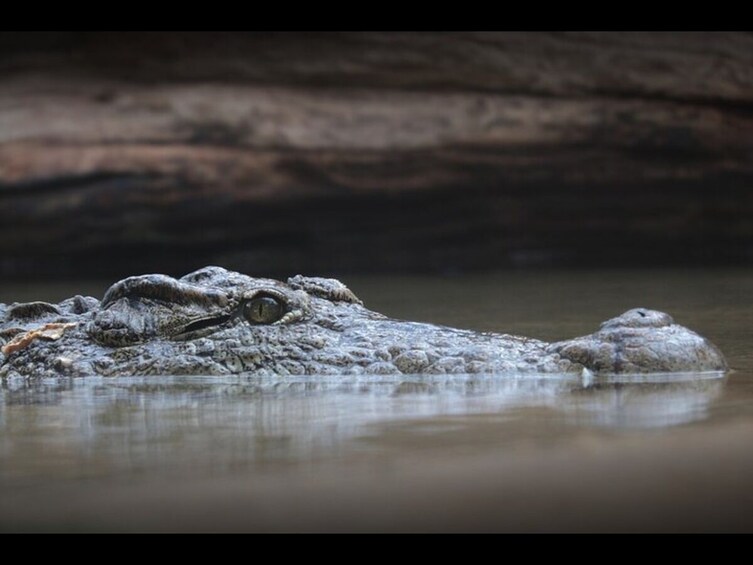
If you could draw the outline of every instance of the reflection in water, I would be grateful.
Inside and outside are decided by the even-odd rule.
[[[735,370],[729,377],[690,375],[584,382],[574,378],[444,377],[387,380],[346,377],[267,381],[244,378],[158,378],[57,380],[0,383],[0,531],[102,531],[259,530],[277,525],[277,531],[359,530],[436,530],[524,531],[615,530],[678,530],[677,524],[695,525],[694,532],[715,524],[720,531],[750,531],[753,518],[749,497],[752,460],[748,451],[753,423],[753,274],[749,271],[610,271],[536,272],[472,277],[385,277],[346,281],[371,308],[395,317],[535,337],[549,341],[590,333],[605,319],[638,305],[670,312],[680,322],[703,333],[720,347]],[[0,302],[46,299],[56,301],[77,293],[100,295],[109,284],[90,290],[79,281],[68,286],[0,287]]]
[[[196,377],[100,378],[49,380],[33,383],[7,382],[0,391],[0,477],[8,478],[52,474],[57,477],[102,475],[118,471],[133,472],[194,470],[224,473],[274,463],[296,462],[345,455],[368,449],[375,436],[398,423],[404,432],[425,434],[454,425],[452,418],[483,414],[503,417],[498,426],[532,425],[537,409],[546,419],[567,426],[625,429],[666,427],[704,419],[712,402],[721,394],[724,381],[718,374],[688,374],[637,380],[600,380],[589,383],[564,377],[520,378],[481,376],[291,378],[279,379]]]
[[[580,389],[565,402],[568,418],[582,425],[600,426],[624,429],[647,428],[659,428],[688,423],[705,419],[712,401],[719,397],[722,391],[722,379],[703,379],[673,382],[669,381],[637,384],[613,382]]]

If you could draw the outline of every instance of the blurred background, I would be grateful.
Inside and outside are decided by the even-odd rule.
[[[0,38],[0,276],[8,279],[111,277],[150,272],[179,275],[210,263],[256,275],[395,273],[447,274],[538,267],[750,266],[753,260],[753,33],[224,33],[4,32]]]

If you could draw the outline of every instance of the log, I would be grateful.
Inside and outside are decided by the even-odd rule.
[[[7,276],[116,276],[152,271],[180,274],[209,263],[260,275],[329,274],[394,271],[453,272],[536,265],[740,264],[753,259],[752,193],[753,169],[753,34],[588,33],[148,34],[0,34],[0,274]]]

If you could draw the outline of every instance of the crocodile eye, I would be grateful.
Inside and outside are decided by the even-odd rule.
[[[253,324],[270,324],[281,319],[284,313],[284,307],[282,303],[279,299],[267,295],[255,297],[244,304],[243,309],[243,314],[248,321]]]

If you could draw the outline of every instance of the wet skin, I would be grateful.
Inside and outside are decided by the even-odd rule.
[[[218,267],[206,267],[176,280],[164,275],[132,276],[113,285],[101,300],[76,295],[55,305],[42,302],[0,305],[0,377],[103,376],[160,374],[171,375],[204,374],[316,375],[481,373],[498,374],[591,372],[596,374],[720,371],[728,369],[723,355],[711,342],[675,322],[668,314],[638,307],[603,323],[596,333],[555,343],[511,335],[472,331],[391,319],[368,309],[341,281],[296,275],[285,282],[250,277]]]

